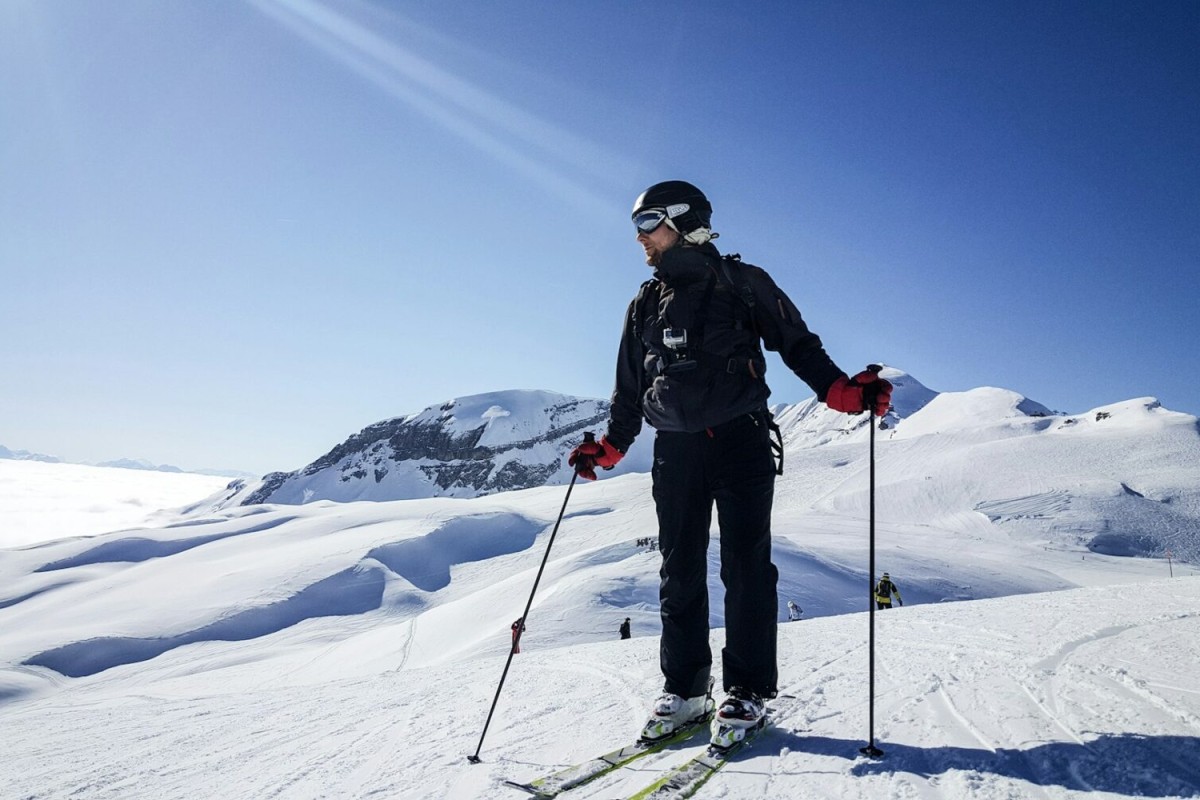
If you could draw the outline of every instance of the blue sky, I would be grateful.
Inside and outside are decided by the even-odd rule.
[[[719,246],[771,271],[846,371],[876,360],[907,370],[936,391],[1001,385],[1067,413],[1149,394],[1173,409],[1200,414],[1193,373],[1200,238],[1200,5],[1190,2],[414,3],[7,0],[0,8],[0,444],[86,461],[131,456],[193,468],[297,469],[367,424],[463,395],[516,387],[607,397],[624,306],[647,274],[627,216],[634,197],[653,181],[680,178],[699,184],[712,198]],[[798,402],[812,393],[772,357],[773,402]]]

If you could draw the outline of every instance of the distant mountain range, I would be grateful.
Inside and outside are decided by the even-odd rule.
[[[879,424],[879,438],[903,449],[918,438],[941,443],[952,453],[979,452],[961,477],[975,479],[982,469],[1019,484],[998,500],[990,495],[970,508],[970,514],[1036,533],[1048,526],[1076,537],[1102,552],[1174,553],[1200,558],[1199,543],[1181,534],[1180,514],[1187,516],[1196,499],[1170,476],[1196,456],[1198,424],[1195,417],[1166,410],[1153,398],[1139,398],[1073,415],[1056,412],[1016,392],[992,387],[940,394],[901,369],[885,368],[882,375],[893,383],[892,407]],[[573,472],[566,459],[588,430],[602,435],[606,428],[610,402],[543,391],[509,390],[458,398],[367,426],[301,469],[259,477],[210,471],[205,473],[236,478],[221,491],[184,509],[185,513],[205,514],[261,504],[302,505],[314,502],[390,501],[441,497],[471,498],[570,482]],[[836,413],[815,398],[773,408],[789,461],[836,450],[838,445],[866,443],[870,428],[867,416]],[[993,451],[1014,450],[1020,459],[1038,454],[1041,464],[1091,463],[1108,451],[1094,471],[1107,477],[1082,490],[1060,487],[1061,476],[1052,469],[1035,481],[1031,468],[1012,469],[1012,462],[986,467]],[[610,477],[652,470],[654,434],[646,429]],[[929,458],[907,465],[893,480],[908,481],[921,472],[921,490],[934,491],[936,478]],[[120,460],[97,466],[177,472],[181,470],[140,460]],[[0,448],[0,457],[58,462],[55,457]],[[1160,455],[1147,464],[1139,454],[1153,437],[1161,438]],[[1112,528],[1105,518],[1138,519],[1128,530]],[[830,470],[820,480],[831,479],[847,460],[831,456]]]
[[[156,465],[146,459],[120,459],[96,463],[86,462],[68,462],[56,456],[30,452],[26,450],[12,450],[0,444],[0,459],[32,461],[48,463],[77,463],[88,466],[141,470],[174,473],[187,473],[236,478],[249,478],[258,476],[244,471],[228,470],[185,470],[172,465]]]
[[[1104,552],[1154,554],[1168,551],[1200,558],[1200,544],[1183,535],[1179,516],[1195,499],[1159,473],[1167,466],[1142,463],[1131,456],[1157,436],[1164,465],[1188,463],[1197,449],[1197,418],[1163,409],[1155,398],[1139,398],[1073,415],[1056,412],[1016,392],[991,386],[939,394],[903,370],[885,368],[882,375],[894,384],[892,408],[880,422],[878,438],[904,449],[914,441],[941,442],[953,453],[980,452],[978,460],[962,477],[975,477],[977,469],[1002,473],[994,478],[1028,482],[1030,499],[1017,494],[974,506],[973,514],[1042,536],[1047,525]],[[511,390],[459,398],[368,426],[299,471],[270,473],[258,480],[233,480],[224,490],[186,509],[185,513],[209,513],[261,504],[303,505],[312,502],[387,501],[442,497],[467,498],[569,482],[573,472],[566,459],[586,431],[605,432],[610,403],[548,392]],[[866,416],[836,413],[814,398],[773,408],[790,461],[808,460],[847,444],[866,444],[870,428]],[[1091,485],[1077,497],[1047,493],[1043,484],[1057,486],[1059,479],[1052,470],[1036,481],[1030,468],[1013,473],[1010,462],[984,467],[993,452],[1014,450],[1050,464],[1102,460],[1124,477]],[[651,471],[654,434],[647,428],[615,471],[603,477]],[[938,487],[931,460],[910,463],[894,480],[910,481],[921,472],[918,490],[933,491]],[[1129,531],[1096,522],[1109,516],[1139,520]],[[1128,455],[1115,464],[1098,455],[1113,447]],[[823,480],[846,462],[838,455]]]
[[[572,471],[566,459],[586,431],[594,431],[598,437],[605,431],[610,402],[541,391],[511,390],[459,398],[366,427],[299,471],[270,473],[257,481],[234,481],[221,496],[208,502],[219,508],[267,503],[300,504],[318,500],[342,502],[360,500],[382,501],[436,497],[473,497],[570,481]],[[810,447],[829,442],[845,442],[847,436],[866,431],[866,417],[833,412],[815,398],[773,409],[789,447]],[[893,404],[883,424],[894,427],[939,395],[902,370],[887,368],[883,374],[894,384]],[[646,429],[612,475],[651,471],[653,431]],[[1014,413],[1029,416],[1051,416],[1055,412],[1013,392]]]
[[[49,463],[62,463],[61,459],[57,457],[23,450],[19,450],[13,451],[0,444],[0,459],[35,461]]]

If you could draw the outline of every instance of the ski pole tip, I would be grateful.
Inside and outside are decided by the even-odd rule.
[[[472,764],[477,764],[481,763],[481,760],[477,754],[467,756],[468,762]]]
[[[871,759],[879,759],[884,756],[884,752],[873,745],[868,745],[859,749],[859,752]]]

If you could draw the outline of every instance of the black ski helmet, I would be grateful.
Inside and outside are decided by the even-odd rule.
[[[657,183],[646,189],[636,200],[632,212],[633,217],[646,209],[664,209],[671,223],[680,234],[684,236],[699,229],[711,229],[712,206],[702,191],[692,184],[685,181],[674,180]]]

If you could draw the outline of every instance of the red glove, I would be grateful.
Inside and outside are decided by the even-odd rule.
[[[892,388],[891,383],[878,377],[878,370],[869,368],[850,378],[842,376],[835,380],[827,392],[825,402],[828,408],[841,412],[855,414],[868,410],[878,416],[883,416],[890,407]]]
[[[591,434],[585,434],[585,441],[573,450],[568,459],[568,464],[575,467],[576,473],[586,480],[596,480],[595,467],[600,467],[606,470],[610,470],[623,458],[624,454],[608,441],[604,435],[600,442],[596,442]]]

